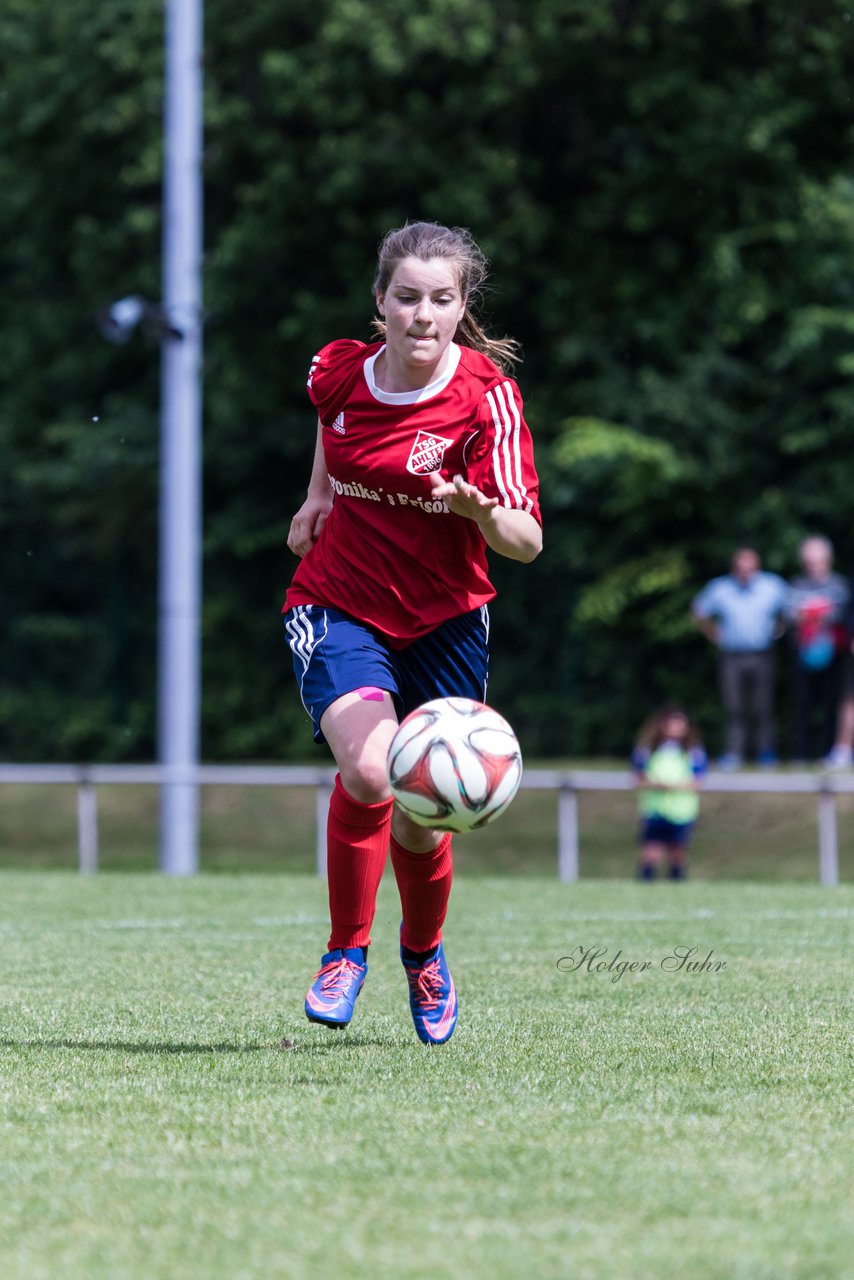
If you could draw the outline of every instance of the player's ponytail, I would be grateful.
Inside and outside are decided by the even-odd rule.
[[[386,292],[396,265],[405,258],[414,257],[426,261],[440,257],[452,261],[457,268],[461,293],[466,299],[466,308],[454,336],[458,343],[478,351],[487,356],[505,373],[511,373],[515,364],[522,359],[520,345],[510,337],[492,338],[482,329],[471,309],[478,299],[488,273],[488,261],[468,230],[460,227],[449,228],[437,223],[412,222],[388,232],[379,246],[377,270],[373,288],[375,296]],[[386,327],[382,320],[376,318],[372,325],[381,336],[385,337]]]
[[[511,374],[515,365],[522,360],[520,343],[507,336],[500,338],[492,338],[482,329],[467,305],[466,309],[455,333],[455,339],[459,344],[475,349],[488,357],[504,373]]]

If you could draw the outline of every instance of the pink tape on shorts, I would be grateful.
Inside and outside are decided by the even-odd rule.
[[[371,701],[382,701],[384,695],[382,690],[376,687],[370,686],[365,686],[355,690],[362,700]]]

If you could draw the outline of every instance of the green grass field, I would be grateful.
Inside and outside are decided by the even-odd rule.
[[[84,878],[71,872],[6,870],[0,876],[3,999],[0,1038],[0,1275],[16,1280],[148,1280],[367,1277],[623,1280],[667,1276],[706,1280],[826,1280],[854,1276],[851,1214],[852,1144],[851,957],[854,888],[772,884],[587,882],[561,887],[553,877],[458,875],[445,939],[461,996],[461,1026],[447,1047],[425,1048],[414,1038],[396,946],[398,915],[393,885],[382,888],[368,978],[351,1031],[332,1033],[304,1021],[301,1000],[325,938],[325,885],[309,875],[202,876],[185,882],[133,872]],[[566,959],[592,947],[607,949],[598,962],[650,962],[642,972],[572,968]],[[726,967],[671,971],[662,965],[677,947],[697,947],[695,960]]]

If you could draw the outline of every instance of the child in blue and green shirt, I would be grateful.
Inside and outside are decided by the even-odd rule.
[[[665,706],[649,717],[640,730],[632,757],[639,793],[641,857],[637,875],[644,880],[653,880],[666,862],[671,879],[684,879],[687,873],[687,851],[699,811],[698,781],[707,768],[707,757],[698,733],[685,711],[677,706]]]

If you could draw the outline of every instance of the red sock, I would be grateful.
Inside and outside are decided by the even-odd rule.
[[[391,836],[391,858],[400,894],[402,910],[401,944],[414,952],[425,952],[437,946],[441,938],[451,889],[453,866],[450,834],[447,834],[430,854],[416,854],[404,848]]]
[[[352,798],[341,784],[340,775],[336,775],[327,824],[327,868],[331,929],[328,950],[367,947],[370,942],[370,929],[374,918],[377,892],[386,863],[393,799],[366,805]]]

